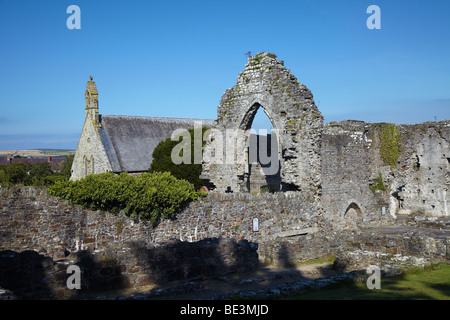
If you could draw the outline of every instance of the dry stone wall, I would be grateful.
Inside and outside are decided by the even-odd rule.
[[[414,227],[407,227],[399,225],[395,226],[379,228],[375,230],[358,230],[348,235],[342,250],[337,251],[336,260],[334,265],[336,269],[344,272],[356,270],[365,271],[370,265],[379,267],[385,275],[396,275],[413,266],[422,267],[429,265],[441,263],[449,263],[450,259],[450,232],[447,221],[438,219],[426,228],[418,227],[415,223]]]
[[[0,236],[1,234],[0,250],[10,249],[19,252],[26,250],[35,250],[54,259],[64,258],[67,254],[90,248],[106,247],[114,243],[123,243],[133,241],[143,241],[148,245],[177,239],[181,241],[195,242],[207,238],[222,238],[252,241],[262,246],[269,240],[317,232],[324,222],[318,213],[314,202],[304,198],[299,194],[289,193],[252,195],[248,194],[211,194],[207,197],[192,203],[178,214],[174,220],[164,220],[155,228],[143,222],[136,222],[122,213],[117,215],[106,212],[94,211],[71,205],[47,194],[45,189],[29,187],[1,189]],[[253,229],[256,222],[258,229]]]

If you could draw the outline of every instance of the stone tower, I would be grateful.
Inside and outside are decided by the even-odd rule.
[[[98,98],[98,91],[92,75],[87,83],[85,93],[85,116],[84,123],[80,137],[72,166],[71,180],[77,180],[85,177],[90,174],[112,171],[112,168],[99,132],[102,126],[100,120]]]
[[[87,82],[85,94],[85,119],[89,119],[93,122],[94,126],[99,124],[99,116],[98,97],[98,93],[97,88],[92,76],[90,76],[90,80]]]

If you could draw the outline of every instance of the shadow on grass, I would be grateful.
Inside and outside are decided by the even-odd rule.
[[[437,268],[426,268],[420,272],[416,270],[411,273],[406,272],[401,275],[390,277],[381,277],[381,289],[368,289],[365,281],[352,280],[348,279],[337,283],[322,289],[303,293],[298,295],[285,298],[288,300],[450,300],[450,265],[442,264]],[[359,271],[362,273],[366,271]]]

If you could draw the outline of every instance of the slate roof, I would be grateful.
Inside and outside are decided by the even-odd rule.
[[[189,129],[194,127],[194,121],[202,121],[202,125],[210,127],[214,125],[214,120],[169,118],[149,117],[128,116],[100,115],[100,126],[98,130],[101,140],[104,146],[112,168],[113,172],[138,172],[147,171],[150,167],[152,160],[152,153],[155,147],[162,141],[171,137],[173,131],[180,128]]]

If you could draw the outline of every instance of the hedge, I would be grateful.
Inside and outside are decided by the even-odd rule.
[[[146,172],[137,177],[124,173],[117,175],[111,172],[88,175],[86,178],[75,181],[58,181],[48,190],[49,194],[56,196],[78,205],[95,210],[101,210],[116,213],[122,210],[128,215],[132,217],[136,220],[140,219],[155,224],[161,219],[169,218],[182,206],[190,201],[196,200],[200,196],[205,194],[201,191],[196,191],[193,185],[187,181],[178,179],[173,176],[168,172],[158,172],[150,173]]]

